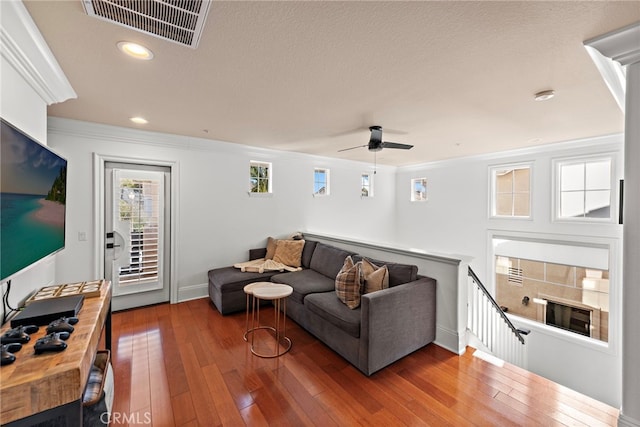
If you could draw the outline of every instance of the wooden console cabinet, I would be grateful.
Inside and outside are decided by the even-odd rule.
[[[46,334],[46,327],[40,327],[39,331],[31,335],[31,340],[16,353],[16,362],[0,367],[0,425],[17,426],[42,424],[82,426],[82,397],[99,344],[103,329],[105,334],[105,345],[109,350],[111,346],[111,283],[107,281],[103,287],[100,296],[85,299],[82,307],[77,316],[79,320],[67,342],[68,347],[60,353],[44,353],[36,356],[33,347],[36,340]],[[11,327],[7,324],[0,329],[0,335]]]

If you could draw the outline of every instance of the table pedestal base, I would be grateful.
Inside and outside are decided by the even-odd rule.
[[[286,297],[291,294],[292,288],[286,285],[274,285],[270,288],[255,288],[252,293],[253,298],[252,307],[252,323],[251,328],[247,327],[244,337],[248,341],[248,333],[251,333],[251,352],[255,355],[264,358],[273,358],[278,357],[286,353],[291,349],[292,343],[290,339],[286,335]],[[271,330],[275,336],[275,347],[273,353],[267,353],[257,350],[255,337],[256,331],[262,329]],[[260,299],[272,300],[274,307],[274,321],[273,326],[260,325]]]

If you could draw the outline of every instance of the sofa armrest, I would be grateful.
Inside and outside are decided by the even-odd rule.
[[[436,303],[436,280],[425,277],[414,281],[368,294],[363,295],[361,301],[361,327],[359,363],[364,372],[369,375],[433,341],[435,337]]]
[[[257,259],[264,258],[266,255],[267,249],[265,248],[257,248],[253,249],[249,249],[249,261],[251,261]]]

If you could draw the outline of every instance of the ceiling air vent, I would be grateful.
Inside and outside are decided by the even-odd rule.
[[[86,14],[171,41],[194,48],[198,45],[210,6],[212,0],[82,0]]]

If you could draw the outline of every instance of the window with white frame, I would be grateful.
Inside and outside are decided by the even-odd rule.
[[[366,172],[361,174],[361,197],[373,197],[373,177],[370,173],[366,173]]]
[[[329,184],[330,184],[329,179],[329,169],[319,168],[314,168],[314,196],[323,195],[329,195],[329,189],[330,191]]]
[[[507,165],[491,167],[491,217],[531,218],[531,165],[521,165]]]
[[[272,193],[272,164],[266,162],[250,161],[250,170],[249,189],[250,193]]]
[[[567,220],[575,219],[596,221],[601,220],[611,220],[612,216],[611,208],[612,186],[612,157],[599,157],[595,158],[569,159],[556,161],[556,213],[556,219]]]
[[[517,232],[499,233],[490,235],[495,283],[495,300],[510,315],[542,324],[536,327],[565,340],[573,340],[578,334],[608,344],[610,338],[617,335],[619,327],[617,322],[619,302],[619,273],[616,263],[610,264],[618,252],[617,243],[612,239],[595,239],[587,237],[578,237],[565,240],[557,240],[552,236],[529,235]],[[580,338],[581,343],[588,345]]]
[[[411,201],[427,201],[427,178],[416,178],[411,180]]]

